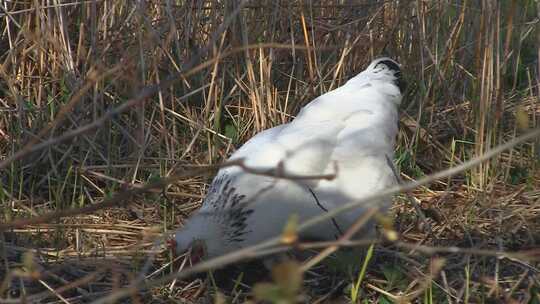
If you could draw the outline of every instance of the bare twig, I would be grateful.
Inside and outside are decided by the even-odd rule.
[[[10,229],[23,227],[23,226],[49,222],[54,219],[81,214],[94,212],[98,210],[119,206],[126,203],[125,201],[135,195],[144,193],[151,189],[161,188],[182,178],[198,176],[216,169],[231,166],[239,166],[248,172],[254,174],[259,174],[295,180],[324,178],[329,179],[334,178],[334,174],[328,175],[307,176],[299,175],[285,175],[279,165],[277,169],[265,169],[249,168],[244,164],[243,159],[227,162],[221,165],[204,166],[147,184],[139,188],[122,191],[118,193],[109,199],[105,199],[102,203],[87,206],[80,208],[66,209],[27,219],[22,219],[16,220],[6,223],[0,223],[0,232]],[[406,191],[409,191],[419,186],[425,185],[442,178],[449,177],[471,168],[485,161],[518,144],[530,139],[537,137],[540,133],[540,128],[531,130],[527,133],[493,149],[478,157],[463,163],[455,167],[439,172],[416,181],[392,187],[386,190],[367,197],[363,199],[345,204],[322,215],[309,220],[300,225],[299,231],[302,231],[314,225],[324,221],[329,220],[339,214],[366,204],[371,201]]]
[[[525,134],[511,140],[488,151],[482,155],[474,158],[459,165],[433,174],[425,177],[421,179],[404,184],[395,186],[383,191],[354,202],[347,203],[340,207],[331,210],[327,213],[307,221],[300,225],[299,230],[301,231],[321,222],[328,220],[337,215],[360,206],[366,205],[368,202],[392,195],[402,192],[409,191],[423,185],[425,185],[440,179],[452,176],[472,168],[513,147],[521,143],[539,136],[540,134],[540,128],[535,128]]]
[[[354,223],[338,240],[335,244],[327,247],[316,256],[304,263],[301,268],[303,272],[308,270],[323,260],[328,256],[336,251],[341,247],[341,243],[350,240],[356,232],[360,229],[377,213],[378,209],[376,208],[369,208],[363,215],[357,219]]]
[[[532,130],[525,134],[506,143],[496,147],[480,156],[465,162],[455,167],[431,175],[417,181],[394,187],[380,193],[355,202],[349,203],[305,222],[299,227],[299,231],[304,230],[323,221],[325,221],[341,213],[359,206],[365,205],[369,201],[404,191],[408,191],[422,185],[428,184],[436,180],[454,175],[474,167],[479,164],[522,142],[536,137],[540,135],[540,128]],[[93,304],[97,304],[113,302],[139,290],[144,287],[149,287],[161,285],[174,279],[184,278],[197,273],[211,269],[215,269],[232,263],[251,258],[262,257],[262,253],[267,254],[287,250],[289,247],[279,247],[272,251],[268,250],[264,251],[263,250],[279,244],[282,239],[278,236],[256,245],[250,246],[228,254],[205,261],[188,268],[181,272],[168,275],[157,280],[143,284],[132,284],[107,296],[93,302]],[[514,254],[522,258],[530,256],[517,253],[504,252],[504,256],[514,256]],[[493,254],[493,251],[483,252],[478,251],[475,253],[486,253]]]
[[[429,246],[398,241],[393,244],[400,248],[421,252],[428,255],[432,255],[442,253],[461,254],[465,254],[485,256],[489,256],[501,258],[506,258],[529,259],[540,255],[540,250],[535,249],[516,252],[510,252],[498,250],[494,250],[474,248],[465,248],[453,246],[448,247],[434,246]]]
[[[426,217],[420,206],[416,201],[415,197],[413,197],[410,193],[406,192],[406,196],[409,201],[414,208],[424,225],[424,227],[428,233],[429,235],[431,232],[431,226]],[[401,177],[391,159],[387,156],[386,155],[386,160],[388,165],[391,169],[395,177],[398,184],[401,185],[403,184],[403,181]]]
[[[202,70],[231,55],[251,49],[274,48],[291,49],[292,45],[272,43],[263,43],[238,47],[226,52],[221,53],[210,59],[190,69],[186,68],[186,72],[176,75],[172,75],[167,78],[158,84],[144,87],[137,96],[123,103],[119,106],[113,109],[109,110],[102,116],[91,123],[70,131],[66,132],[59,136],[47,140],[38,144],[29,145],[18,151],[0,162],[0,169],[4,169],[11,163],[35,152],[72,139],[83,134],[96,130],[111,119],[124,112],[140,104],[147,99],[161,90],[173,84],[179,80],[193,75]],[[295,49],[303,49],[303,46],[294,46]]]
[[[113,197],[104,199],[102,203],[89,205],[79,208],[64,209],[25,219],[19,219],[4,223],[0,223],[0,232],[16,228],[50,222],[53,220],[65,217],[91,213],[96,211],[125,205],[129,203],[129,199],[137,195],[145,193],[155,189],[160,189],[181,179],[203,175],[220,168],[238,166],[246,172],[253,174],[293,180],[333,179],[336,174],[312,175],[299,175],[287,173],[279,164],[277,168],[264,169],[254,168],[246,166],[243,159],[232,160],[219,165],[211,165],[195,167],[190,170],[175,174],[159,180],[116,193]]]
[[[159,189],[182,178],[197,176],[207,173],[219,167],[220,166],[206,166],[177,174],[167,178],[164,178],[154,182],[146,184],[138,188],[134,188],[116,193],[114,196],[105,199],[99,204],[88,205],[80,208],[75,208],[65,209],[25,219],[20,219],[5,223],[0,223],[0,232],[11,229],[23,227],[29,225],[33,225],[42,223],[46,223],[59,218],[90,213],[100,210],[124,205],[128,203],[128,200],[136,195],[144,193],[152,189]]]

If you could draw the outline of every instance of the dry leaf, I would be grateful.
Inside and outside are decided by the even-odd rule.
[[[283,232],[281,236],[281,242],[286,245],[290,245],[295,243],[298,239],[298,232],[297,234],[298,227],[298,223],[299,219],[297,214],[292,214],[289,218],[284,228]]]

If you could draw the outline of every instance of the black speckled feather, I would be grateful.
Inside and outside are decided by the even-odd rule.
[[[212,182],[208,194],[204,203],[212,207],[214,211],[214,219],[221,224],[224,230],[227,240],[231,242],[241,242],[244,240],[243,236],[252,231],[247,229],[246,219],[253,213],[253,209],[247,208],[246,200],[246,196],[237,192],[237,188],[233,186],[235,178],[226,173],[222,173]]]

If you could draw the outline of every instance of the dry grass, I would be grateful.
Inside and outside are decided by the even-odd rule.
[[[315,97],[342,84],[380,54],[387,54],[401,61],[408,86],[402,109],[397,159],[404,181],[413,180],[469,160],[537,125],[540,78],[540,4],[536,1],[228,1],[8,1],[0,2],[0,198],[2,223],[110,201],[109,208],[23,226],[1,232],[0,302],[89,303],[139,279],[143,269],[149,282],[174,271],[168,252],[153,244],[163,233],[179,226],[185,217],[199,206],[211,176],[208,170],[186,175],[169,186],[159,182],[159,178],[190,170],[191,165],[219,164],[239,145],[263,129],[289,121],[300,108]],[[377,248],[361,284],[361,301],[384,303],[400,300],[427,303],[540,303],[539,245],[540,241],[539,145],[537,141],[519,145],[470,171],[413,190],[431,223],[432,231],[427,233],[407,200],[400,198],[395,203],[396,226],[404,242],[432,247],[415,249],[398,242]],[[124,298],[128,302],[192,302],[226,298],[235,304],[251,298],[250,287],[217,288],[210,280],[190,279],[162,284]],[[328,303],[332,297],[344,300],[349,294],[328,294],[341,285],[316,271],[302,289],[292,291],[303,294],[306,302]],[[127,195],[147,182],[160,186],[157,190]],[[323,293],[320,283],[331,285]]]

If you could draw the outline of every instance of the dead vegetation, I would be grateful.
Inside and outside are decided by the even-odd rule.
[[[289,121],[307,101],[338,86],[359,71],[373,58],[385,53],[400,61],[409,87],[402,106],[397,160],[405,183],[470,160],[538,125],[540,76],[540,4],[536,1],[137,1],[6,1],[0,3],[0,176],[1,232],[0,303],[27,302],[62,303],[97,302],[136,281],[148,287],[124,294],[126,302],[186,302],[209,301],[238,303],[258,299],[309,302],[352,301],[353,293],[342,287],[351,282],[360,286],[357,302],[488,303],[540,303],[539,245],[540,239],[539,140],[530,140],[468,170],[412,190],[432,226],[429,232],[404,197],[397,197],[394,212],[400,241],[376,247],[368,266],[365,275],[334,280],[321,268],[299,277],[296,263],[282,265],[274,272],[274,282],[252,288],[239,280],[230,288],[218,288],[212,279],[188,278],[173,282],[165,277],[178,271],[159,242],[160,236],[178,226],[199,205],[215,167],[197,166],[220,164],[239,145],[259,131]],[[15,222],[25,218],[36,222]]]

